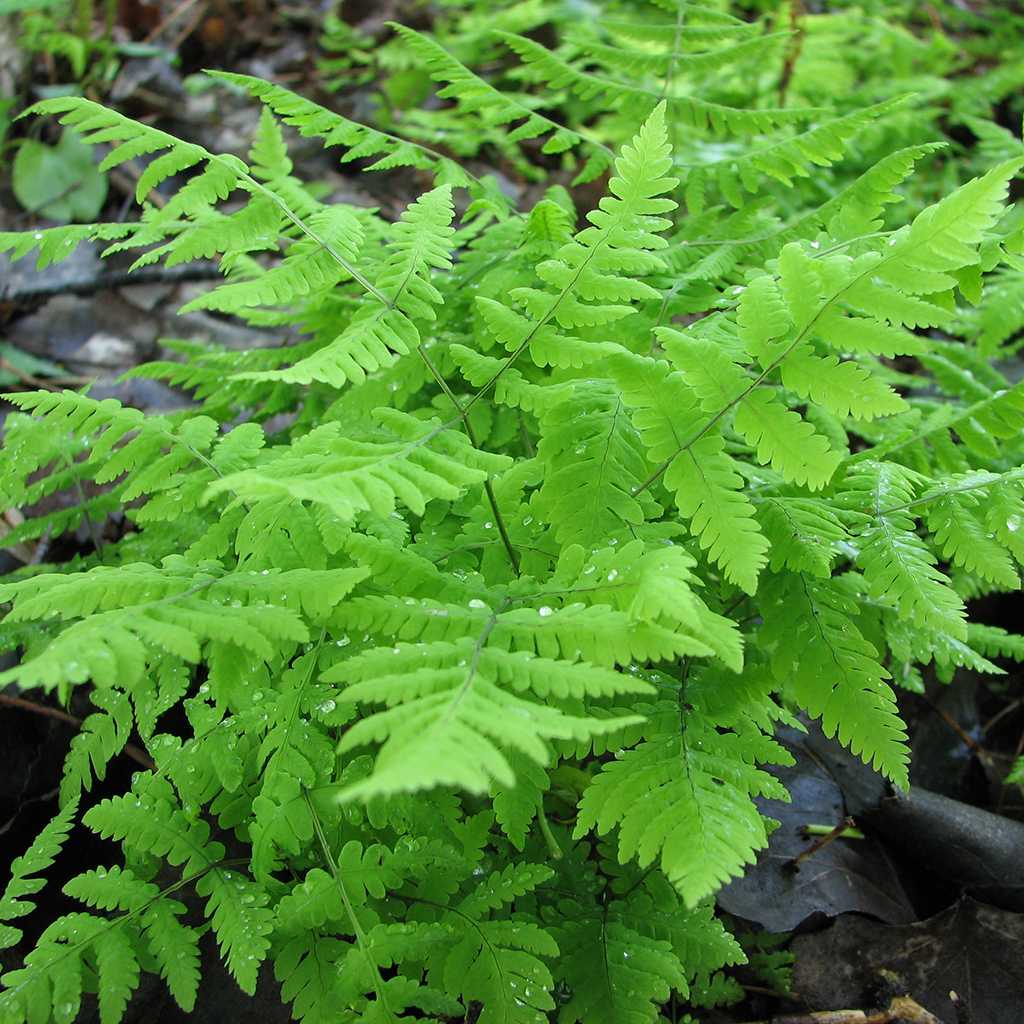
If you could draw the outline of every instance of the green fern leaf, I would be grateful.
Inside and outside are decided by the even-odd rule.
[[[758,508],[758,520],[771,546],[769,566],[774,573],[786,567],[798,572],[809,572],[821,578],[829,578],[840,544],[847,542],[848,534],[842,523],[823,500],[783,497],[774,497],[765,500]]]
[[[814,427],[776,400],[768,388],[759,388],[746,395],[736,408],[735,427],[757,451],[757,458],[763,464],[769,463],[786,479],[814,490],[826,486],[842,459],[842,454],[831,449],[826,438],[815,432]]]
[[[540,415],[563,402],[573,393],[573,385],[567,383],[559,385],[544,385],[529,382],[517,369],[496,358],[483,355],[457,343],[449,345],[449,353],[467,381],[475,388],[484,388],[494,382],[494,401]]]
[[[80,788],[91,789],[93,777],[104,780],[108,762],[122,750],[129,739],[134,723],[132,708],[127,696],[115,690],[95,690],[90,700],[99,709],[86,718],[79,733],[72,741],[65,768],[65,774],[62,784],[62,795],[66,800],[78,795]]]
[[[976,482],[974,474],[957,474],[950,482],[931,489],[923,495],[927,522],[944,557],[974,573],[991,580],[999,586],[1013,590],[1020,586],[1020,580],[1009,553],[990,533],[988,527],[975,511],[979,498],[966,489],[960,490],[966,484]],[[981,484],[989,483],[989,474],[982,474]]]
[[[269,934],[272,929],[272,913],[266,906],[268,895],[264,888],[246,879],[236,872],[218,868],[204,875],[195,883],[198,894],[207,898],[205,911],[217,936],[218,943],[226,965],[242,990],[251,995],[255,992],[259,967],[270,946]]]
[[[668,942],[688,977],[689,985],[675,987],[681,998],[692,997],[708,976],[722,967],[744,962],[746,958],[739,944],[715,916],[713,901],[706,901],[693,908],[686,908],[681,902],[678,894],[658,872],[650,872],[615,909],[614,917],[623,924],[650,939]]]
[[[567,919],[557,935],[561,956],[559,963],[567,984],[574,995],[560,1013],[559,1019],[567,1024],[654,1024],[659,1020],[658,1005],[669,1000],[673,988],[685,989],[686,979],[668,941],[653,939],[618,920],[607,921],[600,911],[586,915],[576,914]]]
[[[193,1011],[200,978],[199,933],[194,929],[181,923],[177,917],[186,912],[186,907],[176,901],[164,898],[153,903],[144,913],[141,920],[148,940],[148,950],[159,966],[160,973],[177,1004],[186,1013]]]
[[[558,541],[564,545],[579,543],[586,549],[596,549],[613,536],[626,537],[624,523],[636,525],[660,514],[661,508],[646,495],[632,496],[646,476],[646,465],[641,444],[617,391],[606,382],[577,382],[571,398],[557,406],[542,419],[543,437],[537,454],[544,471],[544,482],[533,503],[539,515],[553,526]]]
[[[532,75],[552,87],[569,87],[584,100],[604,95],[607,107],[645,111],[652,109],[663,100],[667,103],[673,123],[704,130],[742,134],[758,134],[766,132],[777,126],[802,121],[821,112],[817,109],[742,109],[708,101],[693,94],[666,97],[663,92],[647,89],[633,83],[617,81],[581,70],[539,44],[523,36],[499,31],[495,33],[530,66]],[[588,181],[604,168],[587,167],[576,182]]]
[[[878,650],[857,630],[854,602],[829,581],[815,581],[805,576],[784,574],[761,586],[764,593],[764,624],[759,633],[759,643],[766,647],[773,644],[772,665],[777,680],[790,679],[794,699],[814,717],[820,717],[826,736],[838,735],[840,742],[888,776],[900,788],[907,789],[907,755],[905,747],[905,729],[896,709],[894,694],[885,681],[889,674],[880,663]]]
[[[483,1003],[479,1020],[485,1024],[544,1024],[555,1005],[549,994],[554,982],[542,958],[558,956],[558,946],[546,931],[530,920],[503,920],[489,915],[550,879],[555,872],[545,865],[511,864],[504,870],[482,878],[457,907],[464,922],[458,942],[432,965],[429,976],[444,975],[444,989],[460,992],[467,1003],[473,1000]]]
[[[449,244],[453,232],[450,223],[454,214],[450,185],[443,185],[426,194],[408,207],[395,227],[395,239],[389,243],[389,253],[374,285],[378,301],[368,300],[336,339],[290,368],[238,374],[238,379],[260,381],[272,380],[307,384],[316,379],[338,388],[351,380],[360,385],[369,374],[393,365],[401,355],[408,355],[420,342],[413,319],[435,320],[434,306],[443,302],[441,294],[429,279],[432,268],[450,269]],[[238,289],[265,288],[271,271],[251,285],[237,285]],[[342,252],[346,260],[354,260],[357,244],[353,237],[352,252]],[[282,266],[280,271],[292,277],[290,269]]]
[[[848,416],[860,420],[899,413],[907,408],[906,402],[889,386],[870,374],[868,370],[851,360],[840,362],[836,356],[818,357],[802,347],[788,354],[781,368],[783,384],[802,398],[807,398],[840,417]]]
[[[362,441],[341,436],[340,424],[330,422],[308,433],[301,445],[294,445],[289,452],[267,461],[259,468],[231,474],[213,483],[207,490],[206,499],[229,489],[241,499],[261,500],[284,494],[301,501],[321,503],[343,522],[352,522],[360,511],[371,511],[383,517],[391,516],[400,500],[419,516],[423,514],[427,501],[437,498],[452,500],[471,485],[486,478],[483,462],[492,470],[507,466],[507,457],[478,455],[467,463],[451,455],[436,452],[431,445],[438,422],[411,421],[416,428],[411,439]],[[470,454],[467,446],[450,433],[438,443],[453,446],[460,456]],[[392,419],[386,425],[407,434],[409,428]],[[389,410],[378,410],[378,418],[385,419]]]
[[[509,755],[509,762],[516,780],[512,787],[495,782],[492,786],[491,793],[496,821],[515,848],[522,852],[531,825],[539,813],[543,813],[543,796],[550,786],[549,774],[536,762],[514,751]]]
[[[47,927],[25,959],[25,967],[5,972],[0,978],[5,990],[0,995],[0,1019],[35,1024],[48,1024],[53,1019],[59,1024],[72,1024],[80,1010],[85,968],[84,957],[94,943],[109,927],[106,921],[90,915],[77,913],[62,916]],[[110,984],[112,980],[109,971],[100,979],[100,984]],[[129,981],[132,976],[130,967],[124,980]],[[108,1019],[101,1024],[115,1024]]]
[[[343,145],[349,147],[344,159],[350,160],[375,156],[381,157],[370,169],[381,169],[386,166],[409,166],[419,169],[433,169],[442,164],[446,174],[455,178],[448,183],[457,186],[468,186],[470,179],[459,165],[415,144],[354,122],[294,93],[265,80],[251,76],[220,71],[208,72],[232,84],[246,89],[282,118],[284,123],[296,127],[303,137],[321,137],[325,146]]]
[[[810,175],[812,165],[829,166],[844,155],[848,141],[877,119],[906,104],[906,97],[898,97],[830,120],[806,131],[737,158],[731,157],[713,164],[687,168],[687,201],[691,213],[699,213],[705,202],[703,191],[706,181],[715,181],[729,205],[739,209],[744,203],[742,192],[754,193],[763,174],[793,188],[793,178]]]
[[[602,833],[619,824],[618,851],[620,863],[636,856],[642,868],[660,856],[661,868],[689,906],[694,906],[754,860],[756,850],[767,844],[766,826],[751,799],[761,794],[786,799],[785,790],[769,775],[748,762],[785,760],[786,753],[769,740],[755,741],[694,726],[624,751],[598,775],[583,796],[574,836],[582,836],[593,827]]]
[[[888,463],[860,464],[847,479],[852,491],[850,504],[870,509],[873,514],[868,526],[862,532],[857,566],[862,567],[870,598],[895,605],[901,618],[907,621],[919,621],[927,627],[944,631],[956,639],[965,640],[968,634],[963,603],[944,575],[937,569],[935,556],[914,530],[914,522],[909,512],[915,501],[916,487],[912,475],[902,467]]]
[[[123,928],[114,928],[99,936],[94,946],[96,967],[100,979],[99,988],[99,1011],[101,1024],[117,1024],[123,1017],[129,998],[139,982],[139,965],[132,941]]]
[[[6,922],[27,915],[33,911],[35,905],[25,898],[41,890],[45,884],[45,879],[29,877],[46,870],[55,860],[74,822],[78,806],[78,799],[71,799],[40,831],[24,854],[14,860],[11,865],[11,877],[0,900],[0,922]],[[4,924],[0,928],[0,948],[8,948],[21,940],[22,931]]]
[[[401,24],[389,23],[390,27],[403,37],[413,52],[423,61],[428,72],[434,80],[446,84],[437,94],[443,98],[454,97],[468,109],[479,111],[485,124],[491,125],[521,122],[509,135],[509,142],[533,139],[551,133],[541,149],[544,153],[561,152],[573,145],[582,145],[588,150],[589,157],[576,182],[590,181],[611,163],[611,154],[606,148],[579,134],[552,121],[486,83],[432,40]]]
[[[576,738],[609,732],[635,721],[634,717],[617,720],[587,719],[563,714],[556,708],[517,697],[500,686],[510,674],[520,690],[529,687],[543,692],[542,676],[535,684],[530,676],[529,658],[511,655],[493,648],[482,648],[468,638],[458,643],[442,641],[369,651],[341,663],[320,677],[325,681],[343,681],[349,684],[343,693],[346,700],[386,702],[390,707],[353,725],[343,737],[340,750],[348,750],[363,743],[385,741],[372,776],[345,789],[344,800],[364,799],[379,794],[414,791],[439,785],[454,785],[475,792],[487,792],[493,780],[510,787],[516,779],[500,747],[516,749],[543,766],[550,760],[546,740]],[[641,682],[606,679],[617,690],[645,688]]]
[[[680,373],[670,374],[666,364],[621,353],[609,361],[609,367],[627,403],[637,410],[632,417],[652,462],[666,462],[665,484],[673,491],[680,515],[690,521],[690,529],[713,560],[720,564],[727,578],[749,593],[755,593],[757,573],[766,562],[767,542],[756,525],[753,506],[742,493],[743,480],[735,472],[731,460],[723,454],[724,439],[708,431],[710,426],[696,410],[693,395]]]

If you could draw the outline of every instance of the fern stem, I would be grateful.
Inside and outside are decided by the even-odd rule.
[[[843,293],[867,278],[877,273],[878,267],[887,262],[885,258],[858,276],[845,282],[842,290],[828,297],[813,318],[782,352],[754,378],[748,387],[707,420],[694,435],[684,444],[680,444],[675,454],[668,459],[638,487],[631,492],[634,498],[654,483],[668,468],[679,455],[688,450],[721,420],[732,409],[744,400],[756,389],[765,383],[767,379],[810,334],[819,318],[842,298]],[[840,248],[848,243],[841,243]]]
[[[669,64],[667,68],[658,102],[669,99],[669,90],[675,69],[675,65],[680,54],[680,46],[683,26],[685,19],[687,4],[684,0],[679,6],[676,17],[675,36],[669,56]]]
[[[875,511],[876,516],[885,516],[938,500],[952,494],[965,493],[990,487],[996,484],[1017,480],[1024,478],[1024,469],[1016,469],[999,475],[995,478],[945,488],[938,492],[898,505]]]
[[[418,350],[430,373],[454,406],[466,431],[467,436],[474,448],[481,450],[468,417],[468,406],[464,409],[461,402],[451,389],[430,358],[424,347],[421,343]],[[520,576],[520,563],[516,552],[508,533],[490,481],[486,478],[483,485],[494,516],[495,522],[516,576]]]
[[[537,819],[538,824],[545,841],[551,859],[558,861],[564,859],[564,853],[557,842],[551,831],[550,826],[543,808],[543,801],[538,807]]]
[[[159,892],[154,899],[134,909],[106,921],[101,928],[76,943],[68,942],[63,948],[62,954],[41,964],[36,975],[23,979],[19,984],[7,987],[3,991],[2,995],[6,998],[34,984],[41,975],[49,974],[56,975],[55,966],[70,959],[80,960],[82,951],[91,946],[95,946],[98,936],[121,927],[127,922],[142,915],[153,904],[192,883],[210,872],[236,866],[243,867],[250,863],[244,857],[209,864],[207,868],[180,879]]]
[[[246,181],[246,191],[257,192],[277,205],[286,217],[305,235],[322,248],[366,291],[390,308],[394,308],[394,303],[314,231],[287,204],[274,190],[265,186],[252,176],[241,172],[232,166],[232,170],[239,175],[239,181]],[[210,159],[216,159],[213,154],[209,154]]]
[[[58,709],[49,707],[7,694],[0,693],[0,703],[56,719],[81,728],[83,720]],[[147,755],[132,744],[126,744],[123,749],[124,753],[148,770],[155,772],[158,767]]]
[[[614,225],[606,228],[604,237],[588,251],[588,255],[579,265],[573,278],[566,284],[545,313],[535,324],[533,329],[489,381],[480,387],[477,392],[465,407],[466,413],[489,390],[514,363],[531,342],[539,330],[548,323],[564,300],[575,292],[577,283],[592,262],[607,244],[607,240],[621,224],[622,219],[621,214]]]
[[[308,687],[316,670],[320,653],[325,642],[327,634],[326,628],[322,628],[320,636],[313,651],[309,651],[306,655],[309,659],[305,677],[296,688],[293,700],[286,719],[282,724],[283,741],[274,750],[264,769],[264,776],[269,777],[271,773],[271,766],[275,760],[283,756],[291,747],[291,733],[299,714],[303,691]]]
[[[334,879],[357,940],[357,944],[370,968],[375,993],[388,1018],[393,1022],[397,1019],[388,1004],[383,980],[376,962],[370,954],[367,937],[357,917],[343,880],[339,873],[337,865],[326,839],[320,819],[310,799],[308,789],[303,785],[302,790],[323,855]]]

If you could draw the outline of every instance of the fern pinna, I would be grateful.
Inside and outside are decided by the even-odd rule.
[[[87,479],[110,485],[100,498],[24,523],[10,543],[125,508],[138,529],[69,567],[27,570],[2,585],[4,643],[25,653],[0,680],[60,693],[90,683],[93,709],[68,754],[60,813],[16,865],[1,907],[6,921],[26,914],[86,791],[134,736],[154,761],[125,794],[95,803],[83,823],[124,846],[124,864],[82,872],[65,887],[84,909],[60,917],[2,978],[0,1021],[69,1024],[94,990],[103,1024],[119,1021],[143,970],[160,974],[183,1010],[194,1006],[200,979],[199,930],[184,921],[187,901],[202,908],[237,985],[250,994],[269,960],[294,1017],[312,1023],[463,1015],[477,1001],[484,1024],[653,1022],[670,996],[705,1006],[738,995],[722,968],[744,961],[743,949],[712,913],[715,890],[753,861],[771,828],[753,798],[786,794],[768,769],[789,759],[772,734],[800,708],[903,788],[907,759],[892,683],[919,689],[921,665],[999,671],[990,659],[1024,654],[1016,637],[967,621],[967,599],[1016,586],[1024,554],[1023,385],[1010,386],[972,346],[941,340],[960,300],[980,300],[983,271],[1019,264],[1021,237],[1001,225],[1007,186],[1024,161],[1003,162],[900,225],[885,210],[931,144],[902,149],[846,180],[834,199],[797,208],[772,185],[836,160],[892,102],[834,120],[820,111],[746,113],[684,88],[685,77],[766,51],[740,23],[698,9],[692,34],[653,21],[611,30],[649,46],[634,59],[595,43],[593,64],[631,71],[652,112],[632,139],[623,140],[605,196],[580,231],[569,192],[556,186],[528,212],[512,212],[495,187],[416,143],[364,128],[266,82],[224,75],[266,103],[249,160],[212,154],[82,99],[53,99],[37,106],[111,148],[106,165],[148,154],[138,222],[0,235],[3,248],[54,262],[87,237],[142,251],[139,263],[220,256],[226,281],[191,304],[298,328],[295,346],[241,354],[176,343],[182,359],[136,370],[195,388],[196,409],[153,417],[78,393],[13,395],[2,464],[3,507],[23,505]],[[392,225],[373,212],[319,202],[294,177],[277,116],[307,135],[436,175],[436,182]],[[601,170],[605,145],[553,124],[480,80],[431,41],[403,31],[459,109],[581,158],[586,177]],[[504,38],[528,65],[587,98],[618,87],[526,38]],[[695,163],[688,129],[763,133],[745,158]],[[186,170],[171,200],[148,206],[148,190]],[[892,357],[914,357],[922,373],[900,373]]]

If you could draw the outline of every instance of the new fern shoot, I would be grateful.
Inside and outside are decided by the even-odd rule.
[[[71,1024],[85,991],[97,991],[102,1024],[119,1022],[143,969],[160,975],[183,1010],[193,1008],[200,976],[199,931],[183,919],[187,899],[198,903],[238,986],[251,994],[266,960],[295,1019],[314,1023],[460,1017],[477,1001],[482,1024],[630,1024],[657,1020],[670,997],[701,1007],[739,995],[722,970],[746,955],[713,913],[714,892],[753,861],[772,827],[752,801],[786,794],[768,768],[789,758],[772,733],[802,710],[903,789],[908,759],[893,686],[920,688],[921,666],[999,671],[990,659],[1024,654],[1020,638],[968,620],[967,599],[1017,587],[1024,554],[1024,385],[1010,385],[975,346],[946,334],[998,265],[1020,270],[1024,239],[1005,216],[1007,191],[1024,158],[1008,159],[902,220],[895,202],[936,144],[922,141],[845,175],[863,137],[914,101],[894,98],[854,112],[728,107],[722,76],[778,45],[716,8],[663,4],[606,27],[619,46],[582,38],[579,53],[547,51],[526,37],[501,35],[534,78],[582,99],[644,108],[632,137],[613,116],[597,138],[539,115],[536,102],[499,91],[426,37],[398,30],[449,99],[454,129],[473,117],[578,163],[582,180],[611,170],[604,197],[579,226],[570,193],[555,186],[530,210],[513,210],[494,182],[415,142],[361,126],[264,80],[219,74],[264,104],[248,159],[214,154],[79,97],[36,105],[109,150],[104,166],[145,158],[139,220],[1,235],[0,248],[48,264],[90,238],[139,253],[138,264],[219,257],[225,281],[189,305],[296,328],[296,345],[242,353],[171,342],[182,358],[133,370],[193,389],[196,407],[157,417],[71,392],[12,395],[0,472],[3,507],[21,507],[86,479],[111,485],[101,497],[23,523],[8,544],[124,508],[138,530],[71,565],[28,568],[0,586],[5,647],[25,652],[0,681],[60,694],[89,685],[93,710],[68,753],[59,814],[15,866],[0,912],[8,923],[25,914],[92,783],[132,737],[157,766],[83,814],[86,827],[123,844],[123,861],[79,874],[64,888],[82,907],[55,920],[2,978],[2,1024]],[[411,164],[434,181],[394,224],[373,211],[318,201],[293,174],[281,123],[385,168]],[[825,167],[835,188],[826,196],[808,184]],[[176,190],[158,206],[146,197],[168,180]],[[19,927],[5,924],[0,944],[18,945]],[[716,163],[708,139],[734,140]]]

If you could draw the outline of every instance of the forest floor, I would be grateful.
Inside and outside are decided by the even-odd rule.
[[[755,868],[720,893],[719,909],[759,931],[794,934],[786,946],[795,957],[789,1000],[742,973],[750,997],[740,1006],[696,1012],[697,1019],[713,1024],[822,1011],[874,1011],[869,1020],[934,1020],[914,1013],[917,1004],[945,1022],[1024,1023],[1024,792],[1003,782],[1024,733],[1024,678],[1011,673],[991,680],[959,670],[949,685],[932,680],[925,695],[903,695],[913,754],[912,795],[906,800],[887,794],[881,781],[813,730],[786,738],[798,762],[781,774],[795,801],[763,808],[782,823]],[[375,82],[352,67],[352,84],[328,93],[319,39],[328,7],[312,2],[277,6],[264,0],[122,0],[113,34],[122,51],[112,78],[86,85],[86,93],[212,151],[245,154],[259,116],[258,107],[220,83],[199,86],[198,71],[208,67],[274,80],[359,120],[380,101]],[[97,247],[81,246],[72,259],[37,273],[29,263],[0,262],[0,383],[8,390],[92,386],[91,393],[156,413],[189,405],[189,393],[143,378],[123,378],[123,373],[150,359],[180,358],[161,344],[167,338],[209,342],[238,349],[281,344],[283,336],[203,312],[180,316],[175,311],[216,272],[212,265],[188,265],[182,275],[162,271],[127,277],[124,263],[100,261]],[[0,877],[51,813],[64,752],[81,721],[51,700],[9,688],[0,697]],[[423,185],[412,171],[362,173],[296,138],[293,156],[300,179],[323,182],[325,196],[398,216]],[[25,48],[11,19],[6,39],[0,27],[0,96],[28,99],[55,94],[71,80],[64,61]],[[191,1021],[224,1024],[288,1020],[273,990],[249,1000],[225,973],[207,975]],[[391,20],[430,30],[430,8],[402,0],[345,0],[340,17],[368,40],[381,42]],[[61,562],[119,532],[120,522],[88,523],[74,537],[53,537],[3,551],[0,572],[31,562]],[[101,219],[130,217],[138,168],[111,170]],[[22,230],[44,222],[16,201],[9,161],[0,175],[0,230]],[[136,997],[125,1021],[161,1024],[186,1017],[154,987]],[[54,870],[75,873],[109,857],[104,845],[80,829]],[[1004,595],[973,610],[978,618],[1016,631],[1023,606],[1019,595]],[[485,168],[526,208],[540,192],[500,166]],[[118,790],[140,766],[126,753],[94,799]],[[815,849],[816,834],[842,823],[851,814],[857,825]],[[0,515],[0,532],[41,509],[10,509]],[[64,909],[50,902],[35,914],[37,931]],[[31,129],[43,141],[54,140],[52,123]],[[592,185],[576,194],[581,205],[593,205]],[[885,970],[902,980],[878,989]],[[57,495],[50,501],[76,501],[75,495]]]

